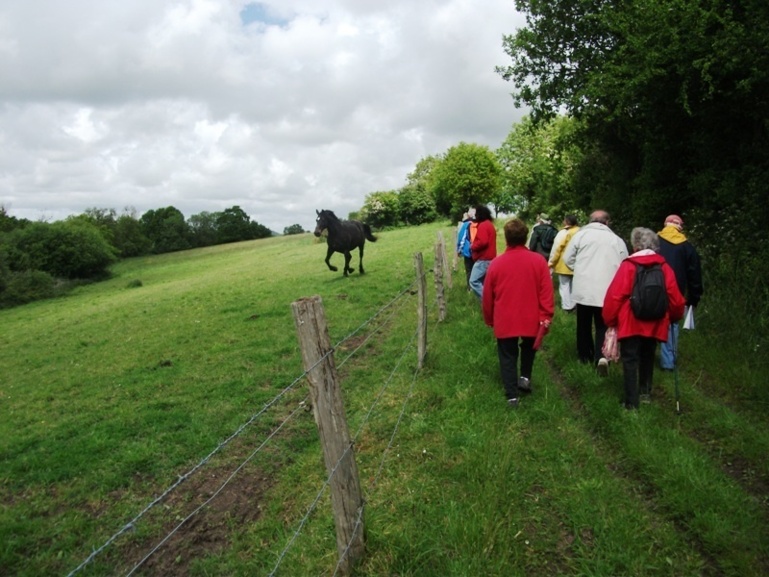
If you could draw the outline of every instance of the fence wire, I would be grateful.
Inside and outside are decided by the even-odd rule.
[[[369,318],[339,341],[311,367],[305,371],[255,413],[233,433],[183,475],[178,476],[177,480],[147,505],[135,516],[97,548],[93,550],[84,561],[69,573],[67,577],[71,577],[79,573],[99,555],[112,545],[119,537],[135,529],[136,524],[157,505],[205,465],[216,455],[237,438],[249,427],[290,392],[316,367],[337,349],[370,324],[412,290],[417,281],[415,280],[379,309]],[[191,518],[215,498],[231,480],[274,436],[303,406],[301,405],[273,431],[265,440],[233,473],[219,489],[205,502],[180,523],[148,554],[126,575],[131,575],[140,567]],[[396,310],[383,320],[381,324],[340,363],[340,368],[377,332],[395,315]]]
[[[406,346],[393,369],[378,394],[368,411],[358,429],[351,439],[351,441],[333,467],[310,506],[291,537],[279,556],[275,566],[270,573],[270,577],[274,577],[275,573],[279,568],[292,545],[301,532],[320,500],[323,494],[330,483],[340,464],[346,457],[353,447],[363,429],[370,419],[374,409],[391,383],[393,378],[404,359],[407,353],[412,347],[413,343],[416,338],[417,332],[415,332],[412,338]],[[349,549],[350,543],[348,543],[345,552]],[[359,517],[362,516],[362,508]]]

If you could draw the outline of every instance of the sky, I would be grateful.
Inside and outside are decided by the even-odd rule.
[[[315,210],[330,209],[342,218],[362,207],[368,193],[400,189],[421,158],[441,154],[463,141],[498,148],[526,110],[516,109],[510,94],[514,87],[493,70],[511,63],[502,46],[502,37],[525,25],[512,0],[269,0],[257,3],[242,0],[0,0],[0,206],[17,219],[56,221],[92,208],[135,211],[137,217],[149,210],[174,206],[186,216],[238,206],[256,221],[279,233],[292,224],[314,229]]]

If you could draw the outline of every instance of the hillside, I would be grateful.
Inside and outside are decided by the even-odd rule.
[[[289,304],[303,296],[322,296],[365,497],[366,554],[359,575],[760,575],[769,573],[768,429],[762,405],[752,396],[749,372],[738,387],[723,384],[724,367],[711,365],[707,308],[702,308],[699,330],[683,335],[680,374],[656,373],[653,403],[632,416],[618,408],[621,370],[614,366],[604,381],[575,361],[573,317],[559,312],[535,367],[534,390],[517,411],[508,411],[502,395],[493,336],[482,323],[476,299],[464,290],[462,272],[455,273],[445,321],[438,323],[433,279],[429,273],[428,357],[424,370],[416,371],[414,253],[420,250],[430,270],[437,231],[450,240],[452,228],[432,225],[381,233],[376,244],[366,244],[366,275],[331,273],[324,265],[325,250],[309,235],[289,236],[120,262],[107,282],[81,287],[68,297],[0,312],[3,417],[0,421],[0,461],[3,470],[0,564],[9,575],[69,574],[98,550],[78,575],[333,575],[337,557],[324,471]],[[677,377],[682,413],[674,411]]]

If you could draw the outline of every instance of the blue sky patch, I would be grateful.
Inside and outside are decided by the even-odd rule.
[[[240,17],[243,25],[248,25],[255,22],[260,22],[269,25],[275,25],[282,26],[288,23],[288,20],[278,18],[271,14],[266,6],[260,3],[249,3],[240,11]]]

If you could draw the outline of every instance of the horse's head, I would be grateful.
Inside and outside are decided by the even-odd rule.
[[[315,237],[320,237],[323,231],[329,228],[329,227],[333,222],[338,220],[332,211],[326,210],[316,210],[317,217],[316,220],[316,227],[314,233]]]

